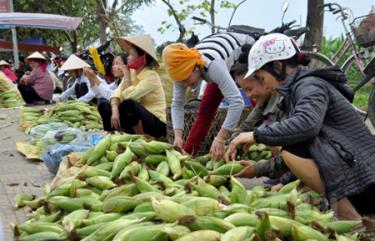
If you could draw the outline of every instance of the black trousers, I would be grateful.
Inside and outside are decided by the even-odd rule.
[[[33,101],[44,101],[36,92],[33,88],[29,85],[18,84],[18,89],[24,100],[27,104],[31,104],[35,102]]]
[[[135,134],[133,127],[141,121],[145,134],[158,138],[166,136],[166,124],[160,120],[136,101],[130,99],[126,99],[119,105],[120,119],[121,128],[127,133],[131,134]],[[98,109],[100,114],[102,118],[104,130],[109,131],[115,131],[111,126],[111,114],[112,116],[111,106],[108,100],[102,98],[98,100]]]

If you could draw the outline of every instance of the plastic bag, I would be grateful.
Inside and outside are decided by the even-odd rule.
[[[68,127],[65,123],[59,122],[53,122],[51,123],[38,125],[34,127],[30,130],[30,136],[31,134],[33,144],[34,144],[39,140],[44,137],[47,132],[52,130],[55,131],[67,129]]]
[[[49,146],[56,144],[72,144],[84,142],[88,142],[88,137],[87,133],[79,129],[75,128],[66,128],[63,130],[53,130],[47,131],[43,137],[37,141],[37,145],[41,150],[45,150]]]
[[[61,162],[65,156],[73,152],[85,152],[91,147],[97,144],[103,137],[95,134],[88,135],[83,132],[85,135],[85,140],[78,138],[75,139],[72,143],[68,144],[56,144],[51,146],[43,152],[41,156],[41,160],[45,163],[48,169],[51,173],[56,174],[57,171]]]

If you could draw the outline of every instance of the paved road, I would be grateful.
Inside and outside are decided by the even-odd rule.
[[[22,210],[15,210],[13,207],[13,200],[15,195],[19,193],[28,193],[37,195],[42,193],[42,188],[44,184],[51,181],[52,177],[43,163],[26,161],[24,157],[17,152],[15,145],[16,141],[23,141],[28,140],[28,136],[18,130],[18,110],[8,110],[0,109],[1,117],[6,119],[0,121],[0,216],[4,225],[4,241],[9,241],[13,240],[13,234],[10,228],[10,223],[19,223],[23,222],[28,211],[26,208]]]

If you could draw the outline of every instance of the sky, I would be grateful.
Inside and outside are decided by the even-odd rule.
[[[238,9],[231,24],[244,24],[268,30],[270,30],[281,25],[282,10],[281,10],[284,0],[248,0]],[[167,15],[167,6],[159,0],[149,7],[142,7],[134,13],[133,18],[137,24],[143,26],[144,32],[150,34],[158,45],[166,41],[173,41],[177,39],[178,35],[178,30],[173,18]],[[285,17],[284,22],[288,22],[297,19],[297,23],[303,26],[305,25],[307,8],[307,0],[289,0],[289,7]],[[368,14],[373,6],[375,6],[375,0],[337,0],[332,2],[336,2],[343,6],[351,9],[354,17]],[[335,18],[330,12],[326,12],[324,18],[324,27],[323,31],[326,36],[331,37],[336,37],[341,35],[344,31],[340,21]],[[227,26],[232,11],[220,9],[216,16],[217,25]],[[186,22],[188,28],[194,26],[194,32],[198,34],[201,38],[211,33],[208,26],[204,26],[194,25],[193,19]],[[175,27],[175,31],[169,30],[163,34],[159,33],[157,29],[160,25],[162,21],[173,23]],[[240,0],[231,1],[237,4]],[[174,0],[177,7],[179,1]],[[189,0],[193,3],[199,0]],[[325,0],[325,3],[331,2]]]

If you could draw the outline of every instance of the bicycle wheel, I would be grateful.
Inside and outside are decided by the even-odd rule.
[[[359,68],[356,63],[354,56],[350,56],[345,62],[342,68],[348,80],[348,84],[349,84],[351,88],[353,88],[358,85],[365,75],[364,74]],[[368,82],[360,89],[355,93],[355,96],[353,102],[354,105],[363,110],[366,111],[368,110],[368,100],[370,95],[373,88],[372,83]],[[367,65],[371,60],[371,56],[366,56],[362,51],[359,55],[365,65]]]
[[[322,68],[327,67],[335,65],[334,64],[329,58],[322,54],[318,52],[306,52],[308,51],[304,52],[310,59],[311,60],[308,66],[308,67],[317,68]]]
[[[373,87],[369,98],[368,101],[368,116],[373,127],[375,128],[375,87]]]

